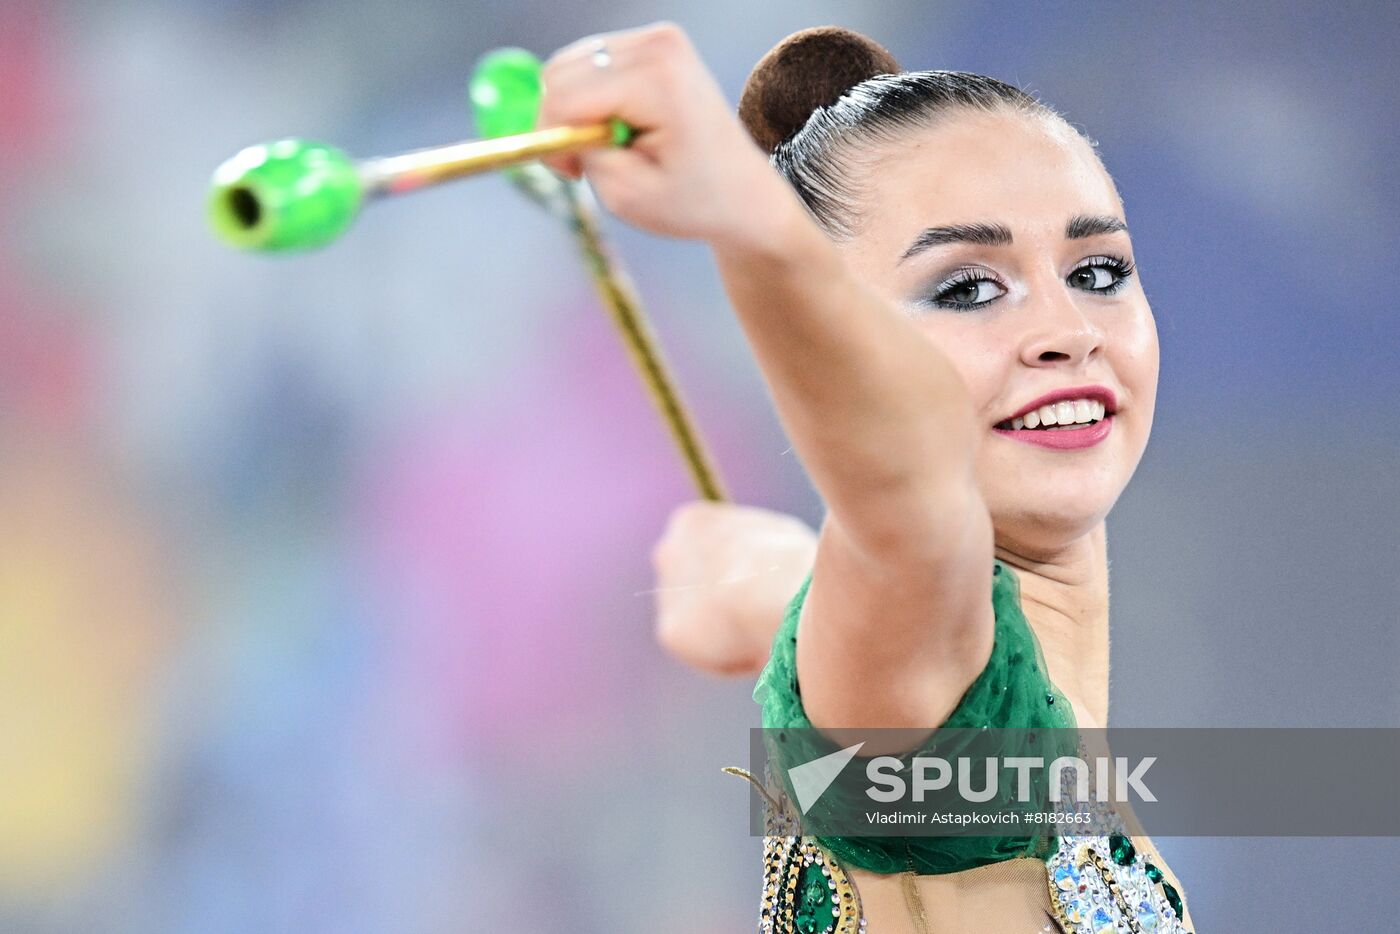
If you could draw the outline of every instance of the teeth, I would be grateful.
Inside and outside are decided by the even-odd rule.
[[[1106,416],[1106,405],[1100,401],[1088,399],[1076,399],[1063,401],[1044,406],[1026,413],[1024,416],[1011,420],[1010,425],[1013,430],[1057,428],[1068,428],[1072,426],[1103,420]]]

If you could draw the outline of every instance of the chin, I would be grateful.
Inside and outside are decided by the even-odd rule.
[[[1103,522],[1125,488],[1132,471],[1125,462],[1124,451],[1107,446],[1073,452],[1045,451],[1019,444],[984,445],[978,469],[981,490],[997,531],[998,544],[1010,547],[1013,540],[1035,551],[1053,550],[1090,533]]]
[[[1043,496],[1027,498],[1025,490],[1018,491],[1013,497],[987,502],[992,515],[997,544],[1024,553],[1053,552],[1094,531],[1105,519],[1114,501],[1103,496],[1100,488],[1098,495],[1080,496],[1068,495],[1058,502],[1047,502]]]

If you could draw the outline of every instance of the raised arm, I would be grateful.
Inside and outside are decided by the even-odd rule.
[[[993,552],[991,524],[973,474],[977,433],[967,393],[948,359],[902,314],[859,281],[792,191],[744,131],[687,38],[675,25],[660,25],[605,35],[611,64],[597,68],[592,38],[558,52],[546,66],[542,125],[592,122],[616,115],[641,131],[631,147],[551,160],[560,171],[587,175],[604,203],[623,219],[655,233],[704,239],[712,246],[725,286],[789,436],[829,510],[820,535],[797,651],[803,702],[812,721],[820,727],[865,726],[935,727],[947,716],[990,655],[993,631],[989,581]]]
[[[724,284],[760,364],[784,427],[829,509],[818,539],[812,584],[803,607],[797,661],[807,715],[818,726],[936,727],[949,714],[991,653],[993,627],[990,588],[993,542],[991,521],[975,483],[974,464],[977,437],[966,389],[947,358],[903,314],[861,284],[782,179],[775,191],[763,185],[773,237],[759,242],[717,241],[715,250]]]

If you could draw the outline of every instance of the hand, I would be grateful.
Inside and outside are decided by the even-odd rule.
[[[816,549],[816,533],[799,519],[763,508],[699,500],[675,508],[663,535],[651,552],[657,579],[656,638],[669,652],[694,667],[717,674],[749,674],[758,672],[768,659],[772,641],[785,611],[812,565]]]
[[[538,126],[589,125],[617,116],[637,131],[628,147],[600,147],[543,159],[552,168],[575,179],[585,175],[606,207],[623,220],[654,233],[741,246],[748,243],[772,244],[786,221],[803,212],[798,198],[746,132],[684,32],[673,23],[664,23],[584,38],[556,52],[543,66],[544,93]],[[604,41],[611,62],[601,69],[592,62],[598,41]]]

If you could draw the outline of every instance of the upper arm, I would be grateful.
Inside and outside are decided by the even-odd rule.
[[[804,709],[817,728],[878,727],[933,730],[944,722],[987,663],[992,651],[995,621],[991,597],[994,548],[991,518],[981,498],[974,489],[909,520],[909,535],[876,549],[856,541],[830,513],[820,532],[810,588],[801,611],[796,659]]]

